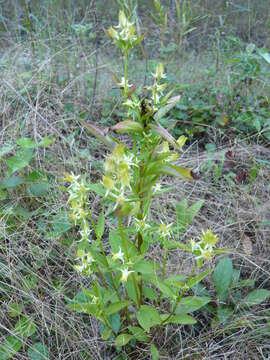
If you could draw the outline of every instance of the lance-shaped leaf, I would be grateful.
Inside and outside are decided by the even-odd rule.
[[[179,102],[181,98],[181,94],[170,99],[168,103],[157,112],[154,117],[155,120],[158,121],[164,117],[171,109],[175,107],[178,102]]]
[[[118,133],[142,133],[143,131],[143,127],[140,123],[130,120],[126,120],[121,122],[120,122],[113,126],[109,128],[109,129]]]
[[[187,168],[175,165],[167,165],[159,168],[159,173],[162,174],[178,177],[183,177],[189,180],[194,180],[194,178],[192,174],[192,170],[191,170]]]
[[[166,140],[171,144],[174,146],[177,146],[176,141],[172,135],[163,127],[159,124],[150,124],[150,129],[151,127],[152,131],[158,134]]]
[[[88,123],[81,119],[79,119],[79,122],[87,129],[90,134],[94,136],[103,143],[110,148],[114,148],[115,144],[115,143],[109,136],[105,134],[105,132],[96,126],[92,124]]]

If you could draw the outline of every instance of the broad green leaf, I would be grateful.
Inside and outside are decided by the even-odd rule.
[[[116,335],[120,330],[121,324],[121,318],[119,314],[114,314],[110,316],[107,319],[109,322],[112,328],[112,329]]]
[[[134,336],[129,334],[123,333],[125,334],[122,334],[118,336],[117,337],[115,341],[116,346],[119,347],[125,346],[133,337]]]
[[[156,261],[151,260],[145,261],[147,260],[142,260],[134,264],[133,268],[134,270],[143,274],[150,274],[154,275],[158,269],[158,265],[154,262]]]
[[[200,273],[197,275],[193,277],[187,282],[187,286],[190,288],[191,288],[197,284],[199,283],[213,271],[211,269]]]
[[[151,327],[158,325],[161,323],[161,319],[159,314],[156,308],[152,307],[148,305],[142,305],[140,309],[137,314],[137,319],[142,328],[148,332],[149,331]]]
[[[8,306],[8,315],[13,318],[17,317],[22,313],[23,309],[22,305],[18,303],[9,303]]]
[[[28,166],[34,155],[34,153],[32,149],[26,148],[18,151],[17,152],[15,156],[10,157],[6,160],[5,161],[11,173],[13,173],[27,166]]]
[[[96,228],[96,233],[97,239],[101,239],[104,233],[104,212],[102,211],[99,216]]]
[[[188,297],[183,298],[179,304],[176,311],[177,314],[187,313],[195,311],[201,308],[207,304],[211,301],[211,298],[205,297],[192,296],[188,296]]]
[[[38,144],[39,147],[43,147],[45,148],[49,146],[53,143],[53,139],[46,136],[46,137],[43,138]]]
[[[171,98],[167,105],[166,105],[159,110],[154,116],[154,119],[158,122],[172,109],[175,107],[180,100],[181,99],[181,95],[177,96],[176,96],[172,98]]]
[[[6,200],[8,196],[8,192],[4,189],[1,189],[0,187],[0,201],[2,201]]]
[[[227,292],[232,282],[233,271],[233,267],[231,259],[227,257],[226,257],[222,259],[217,263],[217,264],[214,271],[213,276],[214,285],[217,293],[217,296],[220,298]]]
[[[111,337],[112,333],[112,329],[108,328],[105,329],[105,330],[101,332],[101,336],[104,341],[106,341]]]
[[[152,358],[152,360],[159,360],[159,354],[158,350],[154,344],[151,344],[150,347],[151,354]]]
[[[133,302],[130,301],[121,301],[111,304],[105,308],[104,313],[107,316],[117,313],[124,308],[126,308],[128,306]]]
[[[218,307],[217,312],[217,316],[218,320],[223,324],[227,324],[226,323],[228,320],[233,314],[233,309],[230,309],[232,308],[225,306],[227,307]]]
[[[43,182],[39,183],[29,184],[28,189],[31,194],[32,195],[36,197],[42,197],[46,196],[50,188],[50,186],[48,182]]]
[[[120,235],[118,231],[112,230],[111,230],[109,234],[109,240],[112,252],[115,253],[119,251],[119,250],[122,246],[122,240]]]
[[[0,184],[0,189],[6,189],[13,188],[20,185],[24,184],[24,180],[21,177],[17,176],[13,176],[6,178],[1,181]]]
[[[157,279],[154,283],[154,284],[161,292],[164,297],[167,297],[173,300],[176,298],[176,294],[175,292],[170,285],[168,285],[165,281],[159,280]]]
[[[186,276],[180,275],[170,275],[169,277],[165,279],[165,283],[172,287],[176,288],[181,289],[185,286]]]
[[[247,306],[251,306],[259,304],[263,302],[270,297],[270,291],[265,289],[256,289],[249,293],[244,299],[242,304]]]
[[[63,211],[54,216],[52,224],[55,235],[60,235],[68,231],[72,228],[72,226],[69,220],[69,218],[67,212]]]
[[[47,348],[43,343],[39,342],[34,344],[28,349],[27,353],[30,360],[49,360],[49,352]]]
[[[137,300],[136,293],[133,282],[132,281],[128,281],[125,283],[125,287],[128,295],[130,299],[132,299],[138,306]]]
[[[158,297],[154,289],[147,287],[143,287],[143,294],[145,298],[152,300],[156,300]]]
[[[5,144],[1,147],[0,148],[0,160],[1,160],[3,156],[7,154],[14,149],[14,145],[9,144]]]
[[[21,138],[17,140],[18,145],[23,148],[32,148],[32,149],[37,147],[37,144],[30,138]]]
[[[32,319],[25,316],[24,316],[19,320],[18,320],[15,326],[15,332],[18,336],[23,337],[27,337],[25,338],[32,336],[36,331],[36,326]]]
[[[192,325],[196,323],[197,322],[192,316],[185,314],[180,314],[174,315],[169,318],[169,316],[168,314],[162,314],[161,317],[164,322],[165,320],[164,324],[175,324],[188,325]],[[165,319],[167,319],[168,317],[168,320]]]
[[[104,196],[106,192],[104,186],[102,184],[98,183],[88,183],[87,186],[88,189],[103,197]]]
[[[138,341],[142,342],[146,342],[148,341],[148,337],[144,330],[142,328],[135,326],[129,326],[128,328],[129,330]]]
[[[8,336],[4,342],[0,345],[0,358],[1,360],[5,360],[12,359],[17,352],[19,351],[22,346],[22,342],[19,340],[14,336]]]

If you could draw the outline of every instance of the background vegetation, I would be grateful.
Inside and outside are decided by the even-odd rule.
[[[165,65],[169,84],[182,99],[163,121],[163,126],[169,128],[176,137],[184,133],[188,138],[181,164],[193,169],[197,179],[193,182],[164,179],[164,183],[172,186],[173,192],[154,204],[153,217],[160,213],[169,222],[178,202],[185,197],[190,205],[200,199],[205,200],[201,212],[182,237],[183,242],[199,235],[202,228],[211,228],[219,236],[221,245],[230,249],[230,258],[233,262],[234,275],[228,283],[228,296],[220,300],[217,286],[211,277],[196,291],[201,294],[209,293],[214,300],[204,310],[197,313],[198,324],[191,326],[167,326],[166,333],[157,333],[155,342],[163,359],[267,359],[270,353],[269,343],[270,325],[269,301],[266,293],[251,302],[252,306],[243,308],[240,303],[252,289],[270,289],[269,279],[270,191],[269,185],[270,171],[269,149],[270,131],[269,88],[270,62],[270,4],[264,0],[245,0],[149,1],[49,0],[35,1],[1,0],[0,5],[0,257],[0,359],[125,359],[125,349],[117,351],[101,340],[99,324],[89,316],[76,315],[66,308],[67,300],[80,292],[80,283],[87,287],[87,279],[74,272],[76,253],[76,232],[68,216],[65,173],[85,174],[88,180],[97,181],[101,178],[105,148],[81,127],[79,120],[91,121],[106,128],[123,118],[119,92],[110,69],[120,73],[122,66],[121,54],[113,47],[105,32],[111,24],[116,24],[118,11],[122,7],[129,11],[138,31],[146,35],[142,47],[138,47],[130,63],[130,77],[138,89],[148,82],[155,65],[161,60]],[[190,271],[190,262],[180,254],[169,262],[169,269],[183,273]],[[150,355],[144,346],[129,349],[131,359],[148,359]],[[152,248],[152,256],[158,259],[160,249]],[[233,267],[225,260],[224,273]],[[89,199],[90,204],[98,201],[98,197]]]

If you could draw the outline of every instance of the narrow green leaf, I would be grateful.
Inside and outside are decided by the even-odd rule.
[[[133,302],[125,300],[127,301],[120,301],[112,304],[105,308],[107,309],[104,310],[104,314],[107,316],[117,313],[124,308],[125,308],[131,304]]]
[[[130,120],[127,120],[120,122],[113,126],[109,128],[110,130],[115,131],[118,133],[142,133],[144,129],[143,130],[143,126],[139,123],[135,121]]]
[[[96,228],[96,233],[97,239],[101,239],[104,233],[104,212],[102,211],[99,216]]]
[[[79,313],[84,313],[89,314],[95,316],[96,316],[97,307],[95,304],[89,303],[76,303],[72,304],[68,304],[67,307],[72,311]]]
[[[150,348],[152,359],[153,360],[159,360],[159,354],[158,350],[154,344],[151,344]]]
[[[110,148],[114,148],[115,144],[115,143],[110,137],[105,134],[103,130],[100,129],[96,126],[92,124],[88,123],[81,119],[79,119],[79,122],[87,129],[90,134],[94,136],[103,143]]]
[[[22,305],[18,303],[9,303],[8,306],[8,315],[13,318],[17,317],[22,313],[23,309]]]
[[[187,221],[189,225],[191,225],[194,219],[197,215],[201,209],[204,203],[204,200],[199,200],[193,204],[188,208],[187,215]]]
[[[181,99],[181,95],[173,97],[169,100],[168,104],[163,107],[155,114],[154,118],[157,122],[161,120],[169,111],[175,107],[180,100]]]
[[[202,280],[210,274],[211,274],[212,270],[210,269],[211,270],[207,270],[198,274],[198,275],[193,277],[187,282],[187,286],[190,288],[191,288],[202,281]]]
[[[168,165],[166,166],[162,166],[158,168],[158,173],[176,177],[183,177],[189,180],[194,180],[191,170],[187,168],[175,165]]]
[[[150,128],[156,133],[158,134],[163,138],[168,141],[171,145],[176,146],[176,141],[172,135],[163,127],[159,124],[150,124]]]
[[[164,324],[170,324],[168,323],[175,324],[188,325],[192,325],[196,323],[197,322],[192,316],[185,314],[180,314],[174,315],[169,318],[169,316],[168,314],[162,314],[161,317],[163,321],[166,320]],[[165,319],[167,319],[168,317],[168,320]]]

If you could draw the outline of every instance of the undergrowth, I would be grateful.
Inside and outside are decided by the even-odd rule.
[[[183,35],[183,24],[175,9],[175,21],[171,23],[174,9],[164,2],[162,23],[156,22],[157,9],[152,2],[112,2],[110,12],[101,1],[79,1],[76,10],[70,2],[29,2],[28,10],[20,2],[3,3],[0,22],[1,39],[0,62],[0,230],[0,359],[142,359],[157,358],[157,348],[160,358],[175,359],[197,357],[209,359],[235,358],[240,359],[266,359],[269,355],[269,204],[269,63],[267,29],[268,9],[264,3],[250,1],[248,10],[244,1],[240,10],[233,1],[224,9],[221,4],[201,1],[193,5],[194,29],[181,38],[181,32],[169,33],[179,25]],[[153,342],[131,339],[125,347],[115,347],[116,335],[109,334],[111,329],[88,314],[75,314],[67,303],[83,303],[88,300],[81,290],[92,287],[87,275],[74,270],[82,265],[78,230],[69,214],[69,184],[65,178],[65,173],[82,174],[86,185],[101,182],[104,159],[108,155],[107,146],[87,133],[81,123],[94,124],[100,129],[117,130],[117,123],[127,119],[121,92],[114,80],[121,82],[123,58],[111,45],[104,31],[115,20],[119,6],[128,13],[139,34],[147,34],[129,59],[129,83],[136,84],[133,90],[141,101],[150,96],[143,88],[152,86],[152,74],[162,61],[169,89],[174,89],[173,96],[181,94],[181,99],[162,117],[160,125],[177,139],[182,135],[188,137],[176,165],[192,170],[192,182],[162,175],[159,195],[152,198],[150,225],[156,227],[152,234],[156,234],[159,223],[169,224],[178,221],[172,235],[181,244],[190,245],[190,239],[201,239],[201,230],[211,229],[219,239],[218,247],[227,249],[225,254],[207,262],[214,272],[185,294],[187,303],[178,307],[179,314],[190,316],[197,322],[189,325],[168,324],[146,334]],[[111,253],[108,229],[117,229],[114,213],[107,210],[109,202],[103,203],[101,194],[92,191],[85,197],[95,223],[105,209],[106,217],[103,238],[105,255],[122,257],[117,246]],[[192,272],[193,255],[180,249],[170,250],[166,265],[166,279],[180,273],[184,279]],[[164,242],[150,243],[146,260],[159,265],[163,258]],[[156,310],[162,314],[170,310],[167,295],[156,300],[146,298],[148,307],[156,303]],[[126,273],[120,258],[111,262],[120,269],[115,281]],[[125,134],[117,134],[117,139],[131,148],[131,143]],[[191,223],[187,219],[196,204],[200,210]],[[109,315],[114,330],[119,327],[119,317]],[[133,335],[125,326],[125,320],[120,323],[121,331]],[[128,276],[140,274],[131,267]],[[159,294],[161,290],[152,283],[151,288]],[[133,317],[136,305],[129,308]],[[123,227],[131,225],[126,218]]]

